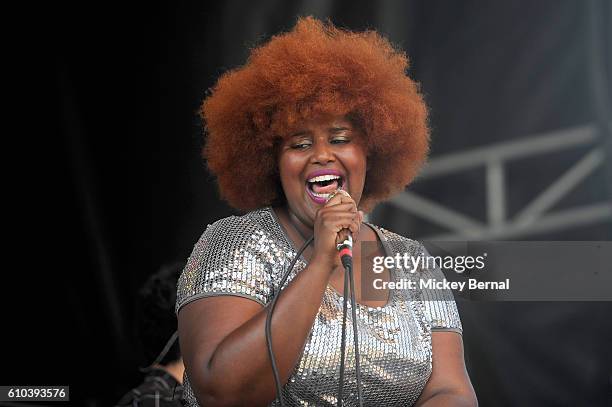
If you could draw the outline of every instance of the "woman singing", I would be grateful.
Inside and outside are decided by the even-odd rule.
[[[416,257],[426,252],[422,244],[362,221],[365,213],[409,184],[426,158],[428,143],[427,110],[416,84],[406,75],[407,57],[374,31],[350,32],[311,18],[300,19],[294,29],[253,50],[246,65],[223,75],[201,107],[208,135],[204,154],[211,172],[216,175],[222,197],[245,214],[221,219],[209,226],[197,242],[179,281],[176,310],[178,314],[180,345],[186,368],[184,391],[188,406],[244,406],[275,405],[277,396],[265,335],[266,311],[292,258],[311,235],[315,239],[296,263],[276,305],[271,324],[272,341],[286,405],[335,406],[338,400],[344,271],[335,245],[350,231],[354,240],[353,260],[363,406],[474,406],[477,402],[463,360],[462,330],[457,309],[449,291],[436,294],[384,288],[375,298],[361,291],[367,273],[371,273],[374,257],[408,253]],[[348,328],[342,406],[358,406],[352,331]],[[410,276],[443,278],[440,270],[420,268],[415,274],[393,266],[376,275],[390,283]],[[349,311],[347,325],[354,323]]]

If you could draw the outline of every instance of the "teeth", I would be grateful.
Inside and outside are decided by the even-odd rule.
[[[326,199],[334,193],[327,193],[323,194],[314,192],[315,191],[310,191],[310,193],[316,197],[322,198]],[[338,190],[342,190],[344,188],[338,188]]]
[[[339,179],[342,177],[335,175],[320,175],[322,176],[317,176],[309,179],[308,182],[319,182],[337,179]]]

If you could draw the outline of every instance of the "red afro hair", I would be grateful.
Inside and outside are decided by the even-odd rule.
[[[217,177],[222,198],[239,210],[250,210],[276,203],[284,198],[277,173],[276,144],[291,128],[304,119],[320,114],[349,115],[366,134],[369,167],[360,206],[365,211],[371,210],[375,204],[402,190],[414,177],[426,159],[429,143],[426,106],[416,83],[407,76],[408,61],[405,53],[394,48],[389,41],[374,31],[356,32],[344,30],[310,17],[300,18],[292,31],[274,37],[265,44],[254,49],[245,65],[222,75],[203,104],[201,112],[207,133],[207,140],[203,153],[210,171]]]

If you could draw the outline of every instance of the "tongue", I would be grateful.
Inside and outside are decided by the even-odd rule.
[[[338,182],[339,181],[335,180],[329,184],[325,186],[322,186],[318,183],[314,183],[312,187],[313,191],[316,193],[322,194],[326,194],[331,193],[338,189]]]

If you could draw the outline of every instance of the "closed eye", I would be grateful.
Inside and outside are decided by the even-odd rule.
[[[295,143],[297,144],[292,144],[291,147],[292,149],[296,149],[298,150],[307,148],[312,144],[310,143]]]

